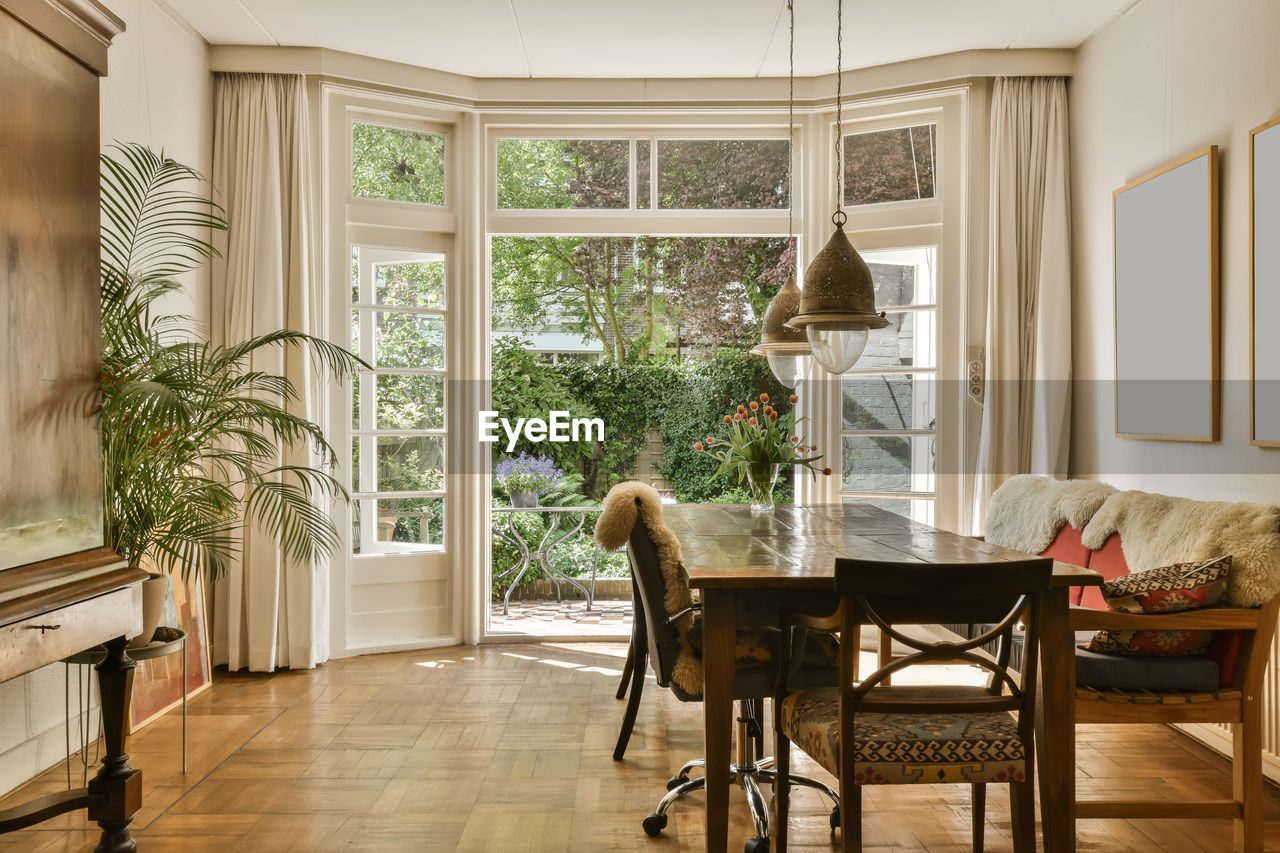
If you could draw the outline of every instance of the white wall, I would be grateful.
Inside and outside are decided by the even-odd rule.
[[[212,78],[209,69],[208,46],[199,35],[166,8],[150,0],[105,0],[106,5],[126,22],[128,30],[116,39],[109,52],[109,76],[101,82],[101,133],[104,145],[114,140],[143,142],[208,175],[212,158]],[[0,685],[0,794],[7,792],[65,758],[64,665],[55,664]],[[206,325],[211,311],[208,270],[192,275],[186,295],[167,304],[166,310],[189,315]],[[71,704],[75,706],[75,684],[71,687]]]
[[[1071,468],[1073,475],[1103,479],[1118,486],[1200,498],[1280,502],[1280,450],[1249,446],[1249,130],[1280,113],[1280,53],[1275,50],[1275,34],[1280,31],[1280,4],[1269,0],[1233,0],[1213,4],[1196,0],[1145,0],[1099,32],[1078,49],[1075,75],[1070,85],[1074,257],[1073,330],[1075,390]],[[1116,439],[1114,423],[1114,354],[1112,192],[1127,182],[1212,143],[1221,147],[1221,359],[1223,384],[1221,441],[1211,444]],[[1275,328],[1263,328],[1262,334],[1280,334]]]

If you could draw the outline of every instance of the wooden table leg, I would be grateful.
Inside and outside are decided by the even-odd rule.
[[[1046,853],[1075,853],[1075,741],[1074,718],[1075,684],[1074,642],[1069,627],[1069,587],[1053,587],[1046,597],[1041,630],[1041,670],[1038,687],[1036,738],[1040,772],[1041,813]]]
[[[126,638],[120,637],[106,643],[107,655],[103,661],[95,665],[99,678],[102,720],[105,752],[101,768],[88,787],[91,800],[88,810],[88,819],[97,821],[102,830],[100,842],[95,848],[95,853],[126,853],[136,850],[136,842],[131,836],[129,827],[133,814],[141,807],[141,771],[130,767],[125,746],[134,671],[137,665],[126,653]]]
[[[706,850],[710,853],[723,853],[727,850],[728,830],[730,748],[733,698],[734,651],[736,627],[736,597],[732,590],[703,589],[703,644],[706,781]]]

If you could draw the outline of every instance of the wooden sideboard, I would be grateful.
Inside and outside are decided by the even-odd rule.
[[[0,682],[103,643],[108,657],[98,666],[105,744],[103,766],[86,788],[45,796],[0,813],[0,833],[20,828],[80,807],[103,828],[99,851],[134,850],[128,825],[141,802],[141,772],[129,766],[124,744],[134,665],[125,652],[126,638],[141,632],[140,582],[146,577],[104,546],[99,439],[94,411],[99,368],[99,77],[106,74],[108,46],[124,24],[95,0],[0,0]]]

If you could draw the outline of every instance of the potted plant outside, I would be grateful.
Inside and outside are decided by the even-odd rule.
[[[160,572],[198,573],[211,582],[226,573],[241,531],[250,520],[277,538],[287,556],[304,563],[330,555],[340,539],[326,503],[348,497],[343,485],[329,472],[337,458],[319,426],[288,410],[296,391],[289,379],[252,368],[254,353],[284,347],[306,347],[321,370],[341,379],[359,362],[352,354],[317,337],[285,329],[226,346],[214,346],[199,336],[188,318],[162,313],[159,300],[183,288],[175,277],[198,267],[217,253],[211,243],[199,236],[203,229],[226,230],[221,209],[195,191],[204,183],[201,174],[138,144],[117,145],[102,157],[102,370],[100,378],[100,416],[104,493],[104,524],[107,543],[132,565]],[[320,458],[319,466],[281,465],[281,448],[308,444]],[[141,643],[149,641],[155,626],[141,634]]]
[[[541,456],[531,456],[522,451],[518,457],[505,459],[496,466],[495,473],[499,483],[508,493],[513,507],[538,507],[538,497],[554,488],[564,480],[564,474],[551,459]]]

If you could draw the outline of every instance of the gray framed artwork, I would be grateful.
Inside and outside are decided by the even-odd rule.
[[[1208,442],[1218,440],[1220,427],[1219,344],[1219,163],[1217,146],[1210,146],[1127,184],[1113,193],[1115,302],[1116,434],[1123,438]]]
[[[1264,330],[1280,320],[1280,116],[1250,131],[1250,234],[1251,254],[1250,353],[1251,445],[1280,448],[1280,337]],[[1259,323],[1265,334],[1258,335]]]

